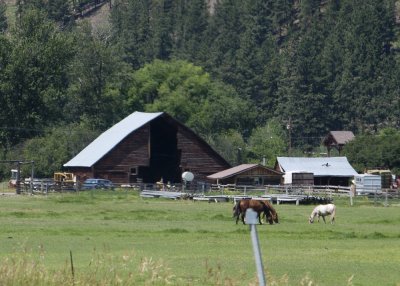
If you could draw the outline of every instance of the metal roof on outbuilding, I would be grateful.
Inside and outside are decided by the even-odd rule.
[[[247,171],[258,167],[262,167],[269,170],[270,171],[277,174],[281,174],[280,172],[266,167],[259,164],[243,164],[236,166],[219,172],[211,175],[207,176],[208,179],[223,179],[237,175]]]
[[[72,159],[63,166],[66,167],[91,167],[99,160],[131,133],[141,127],[163,114],[163,112],[151,113],[135,112],[133,113],[104,132],[85,148]]]
[[[348,161],[346,157],[320,157],[316,158],[302,157],[277,157],[277,162],[280,171],[285,172],[292,172],[299,171],[312,172],[314,175],[314,177],[331,176],[340,177],[351,177],[358,174]]]

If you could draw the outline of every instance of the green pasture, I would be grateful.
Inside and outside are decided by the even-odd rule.
[[[39,269],[59,278],[35,277],[48,281],[37,285],[62,285],[56,281],[74,279],[73,284],[94,285],[130,285],[258,285],[249,227],[241,224],[236,225],[232,217],[232,203],[214,203],[140,198],[136,192],[119,190],[111,192],[83,192],[75,194],[53,194],[46,196],[20,196],[0,195],[0,285],[24,285],[23,276],[32,283],[32,275]],[[360,204],[350,207],[348,200],[337,201],[337,216],[335,225],[319,223],[309,224],[307,220],[314,206],[276,205],[281,224],[257,226],[267,280],[269,285],[400,285],[400,208],[397,204],[387,207]]]

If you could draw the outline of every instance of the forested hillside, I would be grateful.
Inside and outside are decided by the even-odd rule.
[[[320,146],[322,137],[332,130],[350,130],[365,141],[355,141],[346,153],[360,169],[372,165],[400,170],[399,132],[400,122],[400,74],[399,41],[396,4],[395,0],[222,0],[218,1],[196,0],[187,1],[181,0],[108,0],[109,18],[94,29],[89,21],[76,16],[76,11],[87,5],[97,5],[97,0],[17,0],[10,6],[10,1],[0,0],[0,148],[3,159],[17,159],[34,160],[39,175],[47,176],[58,169],[97,135],[134,111],[165,111],[193,129],[233,164],[244,162],[260,162],[264,156],[271,166],[276,156],[295,155],[317,156],[325,152]],[[0,166],[0,177],[8,176],[8,166]]]

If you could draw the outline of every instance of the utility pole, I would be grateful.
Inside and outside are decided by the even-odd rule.
[[[288,147],[288,152],[290,158],[291,155],[291,150],[292,146],[290,145],[292,145],[291,134],[292,124],[291,117],[289,117],[289,120],[286,126],[286,127],[288,131],[288,140],[289,138]]]

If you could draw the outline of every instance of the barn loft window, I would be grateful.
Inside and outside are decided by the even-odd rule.
[[[137,167],[131,167],[130,170],[131,175],[137,175]]]

